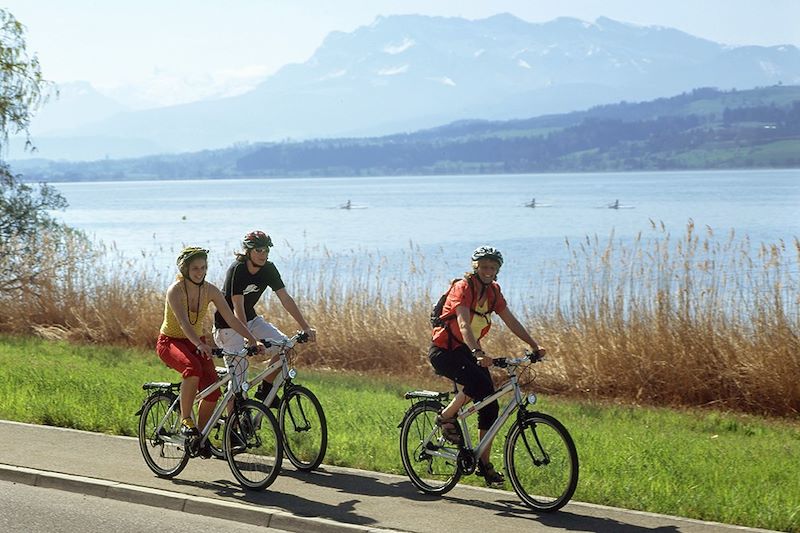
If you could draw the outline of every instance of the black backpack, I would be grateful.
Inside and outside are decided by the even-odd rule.
[[[445,327],[448,320],[452,319],[456,314],[451,314],[446,317],[441,316],[445,302],[454,285],[460,279],[458,278],[451,280],[448,290],[443,294],[440,297],[436,304],[432,308],[429,319],[432,327]]]
[[[454,312],[442,317],[443,308],[447,298],[451,291],[455,283],[465,278],[456,278],[451,281],[448,289],[439,299],[432,309],[430,315],[430,322],[432,327],[446,327],[448,321],[456,317]],[[491,314],[493,311],[496,298],[490,298],[490,307],[486,314],[480,313],[473,307],[471,311],[482,316]],[[470,278],[466,278],[471,289],[472,289],[472,282]]]

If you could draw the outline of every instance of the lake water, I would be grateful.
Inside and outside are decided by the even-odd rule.
[[[282,260],[295,272],[331,264],[331,257],[350,258],[338,264],[334,277],[347,278],[361,256],[400,278],[412,278],[424,267],[426,278],[441,282],[466,270],[471,250],[484,243],[499,247],[507,258],[502,280],[516,282],[540,275],[543,264],[556,269],[569,259],[565,239],[575,243],[590,235],[625,243],[651,231],[651,222],[662,223],[673,236],[683,235],[689,219],[705,231],[706,225],[722,238],[731,230],[756,242],[790,241],[800,234],[800,170],[763,170],[753,171],[437,176],[92,182],[56,183],[70,205],[56,216],[133,258],[145,255],[168,276],[174,271],[173,259],[184,244],[201,245],[212,250],[210,279],[219,281],[242,235],[254,228],[270,232],[276,245],[270,256],[283,272]],[[528,208],[523,205],[533,199],[547,207]],[[625,209],[609,209],[607,205],[617,200]],[[357,209],[339,209],[349,199]],[[415,274],[409,271],[410,261],[418,265]]]

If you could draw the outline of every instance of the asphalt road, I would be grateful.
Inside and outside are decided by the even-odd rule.
[[[7,533],[79,533],[94,532],[139,533],[146,531],[223,531],[227,533],[281,533],[281,530],[238,522],[223,518],[211,517],[145,505],[129,503],[113,499],[86,495],[74,492],[32,486],[4,481],[0,481],[0,531]]]
[[[551,532],[575,531],[607,533],[681,533],[751,531],[758,530],[576,502],[572,502],[557,513],[539,514],[521,504],[514,492],[459,485],[444,497],[431,497],[418,492],[405,477],[323,465],[319,471],[311,473],[296,472],[286,460],[282,472],[273,485],[263,492],[245,491],[236,483],[225,461],[193,459],[180,475],[170,480],[155,477],[144,464],[136,439],[57,428],[0,421],[0,480],[63,490],[186,512],[201,512],[217,516],[223,512],[241,522],[294,531],[404,531],[418,533],[483,530],[488,533]]]

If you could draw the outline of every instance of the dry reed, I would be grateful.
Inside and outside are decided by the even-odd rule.
[[[538,369],[537,385],[558,393],[663,405],[707,406],[777,415],[796,415],[800,410],[800,292],[798,288],[799,242],[755,245],[732,234],[720,240],[709,227],[700,235],[690,220],[684,234],[675,239],[661,224],[655,224],[632,244],[588,238],[577,244],[566,242],[572,260],[555,276],[556,281],[539,296],[540,304],[533,309],[515,310],[549,352],[549,363]],[[301,363],[331,369],[403,376],[424,382],[434,377],[425,356],[429,341],[427,315],[442,287],[431,288],[424,274],[424,259],[412,258],[404,273],[389,275],[385,273],[386,258],[367,257],[368,267],[358,269],[344,282],[340,272],[352,272],[354,264],[366,261],[360,253],[349,257],[327,255],[311,261],[300,252],[281,267],[289,289],[320,334],[316,347],[300,350]],[[163,312],[163,290],[166,283],[136,260],[107,260],[114,250],[91,251],[78,241],[61,265],[25,291],[0,295],[5,311],[0,320],[0,331],[79,341],[153,347]],[[521,343],[500,324],[487,342],[489,352],[509,354],[520,351]],[[261,310],[287,333],[296,327],[275,298],[268,298]]]

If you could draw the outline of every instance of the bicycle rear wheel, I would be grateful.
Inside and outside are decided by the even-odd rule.
[[[320,465],[325,455],[327,447],[327,425],[325,415],[318,399],[310,390],[301,386],[292,386],[286,391],[282,400],[279,412],[279,422],[281,431],[283,435],[286,454],[292,464],[298,469],[304,471],[311,471]]]
[[[180,413],[176,408],[169,416],[165,416],[177,396],[167,393],[155,393],[150,396],[142,407],[138,430],[138,437],[140,448],[146,464],[157,476],[165,478],[172,478],[183,470],[189,459],[188,450],[184,444],[180,429],[181,420]]]
[[[542,413],[530,413],[525,420],[516,422],[510,429],[505,441],[505,459],[508,476],[514,489],[523,502],[537,510],[547,512],[558,510],[570,500],[577,486],[579,469],[578,458],[574,442],[565,427],[553,417]]]
[[[274,416],[262,403],[251,400],[247,400],[237,408],[227,420],[224,436],[224,447],[225,455],[234,476],[247,489],[260,490],[270,485],[280,472],[283,455],[282,440],[278,424]]]
[[[436,402],[418,402],[407,414],[401,426],[400,443],[400,452],[403,465],[412,483],[423,492],[431,494],[443,494],[454,488],[461,476],[461,470],[456,459],[460,448],[445,440],[440,429],[435,423],[436,417],[442,406]]]

